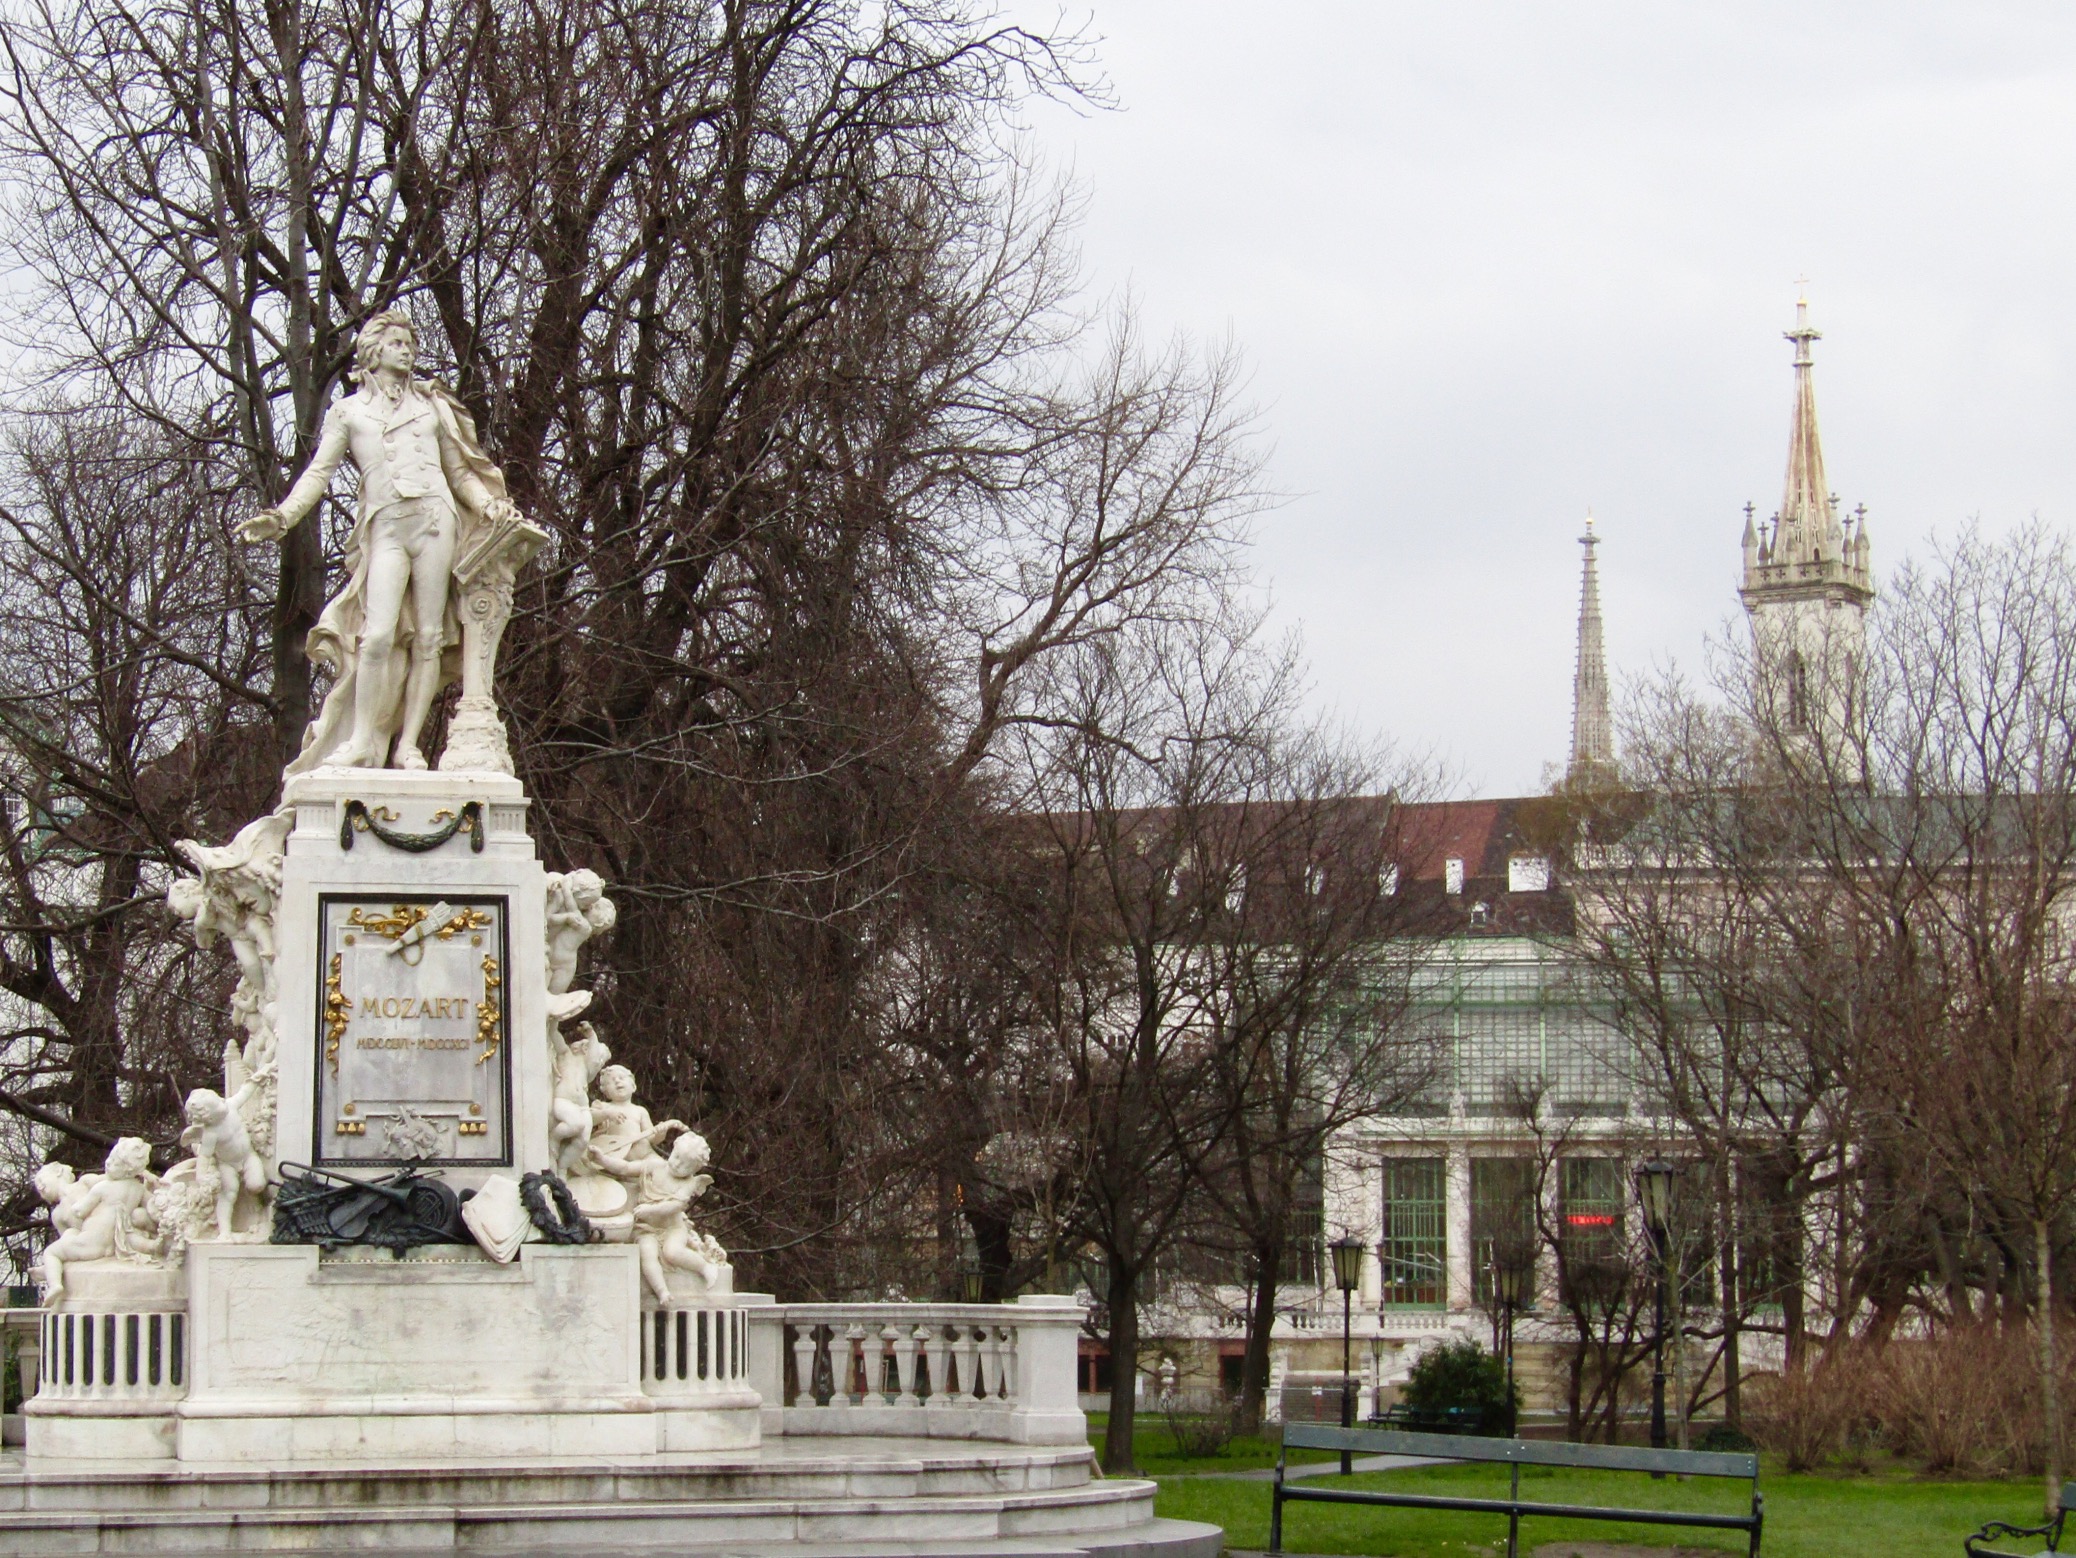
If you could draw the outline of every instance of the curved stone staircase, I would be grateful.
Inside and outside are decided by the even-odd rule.
[[[518,1553],[663,1551],[698,1554],[954,1558],[968,1554],[1113,1558],[1216,1558],[1223,1542],[1218,1528],[1155,1518],[1152,1482],[1101,1479],[1088,1448],[859,1437],[846,1439],[779,1438],[759,1450],[615,1461],[610,1458],[299,1466],[182,1466],[159,1470],[86,1462],[25,1464],[18,1454],[0,1461],[0,1548],[27,1558],[64,1554],[435,1552]]]

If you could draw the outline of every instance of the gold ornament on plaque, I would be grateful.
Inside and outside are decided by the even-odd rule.
[[[502,985],[497,958],[486,954],[482,961],[484,980],[484,992],[478,1007],[478,1042],[484,1046],[483,1051],[477,1058],[476,1064],[480,1066],[495,1056],[500,1045],[499,1024],[502,1014],[497,994]]]
[[[326,1058],[333,1076],[337,1077],[339,1070],[339,1048],[349,1024],[351,1013],[351,1001],[342,991],[342,953],[334,953],[330,960],[326,979],[323,1012],[326,1040]]]

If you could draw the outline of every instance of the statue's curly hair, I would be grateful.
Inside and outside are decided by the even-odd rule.
[[[415,348],[419,334],[411,318],[401,310],[389,309],[377,313],[364,322],[355,338],[355,368],[352,376],[356,382],[362,381],[373,370],[375,355],[384,335],[391,329],[400,329],[410,334]]]

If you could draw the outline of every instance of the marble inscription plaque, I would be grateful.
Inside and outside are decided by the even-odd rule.
[[[510,1062],[505,970],[509,959],[506,899],[486,896],[397,895],[325,895],[319,903],[320,1003],[317,1033],[317,1161],[321,1164],[393,1165],[414,1161],[453,1165],[510,1164]]]

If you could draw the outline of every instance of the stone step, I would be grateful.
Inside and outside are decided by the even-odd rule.
[[[877,1449],[797,1448],[796,1440],[776,1450],[659,1458],[641,1463],[547,1460],[432,1464],[371,1460],[343,1465],[250,1467],[183,1463],[39,1463],[32,1474],[19,1455],[0,1460],[0,1511],[408,1508],[570,1505],[611,1507],[763,1500],[900,1499],[920,1497],[998,1496],[1082,1488],[1092,1482],[1093,1454],[1084,1447],[1050,1448],[945,1444]]]
[[[1212,1558],[1218,1548],[1215,1529],[1153,1519],[1151,1482],[1117,1481],[1005,1497],[767,1498],[675,1501],[486,1504],[465,1506],[385,1503],[379,1496],[337,1507],[26,1509],[6,1516],[7,1552],[26,1558],[85,1553],[163,1554],[364,1552],[378,1548],[392,1554],[466,1551],[503,1554],[667,1550],[674,1554],[764,1552],[802,1557],[873,1552],[951,1558],[957,1553],[1114,1554],[1118,1558]]]

